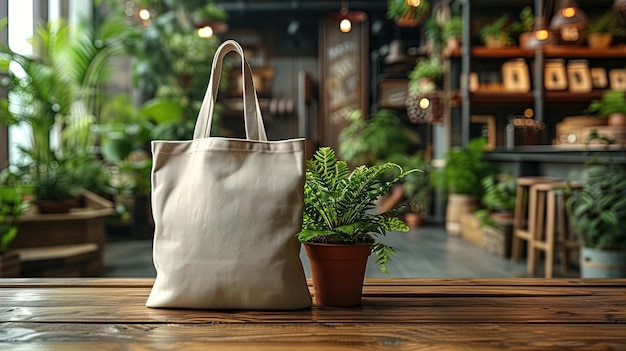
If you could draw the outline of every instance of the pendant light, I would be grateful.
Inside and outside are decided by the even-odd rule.
[[[367,19],[367,15],[361,11],[349,11],[348,6],[348,0],[342,0],[341,5],[341,9],[339,15],[334,17],[339,20],[339,30],[343,33],[349,33],[352,29],[352,24],[357,24],[363,22]]]
[[[550,29],[554,31],[559,37],[561,43],[568,44],[581,44],[584,42],[586,29],[589,19],[585,12],[582,11],[575,0],[560,0],[557,8],[550,23]]]
[[[549,45],[557,44],[556,36],[547,26],[545,17],[536,17],[535,22],[533,26],[533,31],[531,36],[528,40],[525,46],[525,49],[536,49],[544,46]]]

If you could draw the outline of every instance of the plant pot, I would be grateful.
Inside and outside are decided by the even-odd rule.
[[[362,288],[367,260],[371,252],[371,245],[345,245],[304,243],[305,251],[309,259],[312,275],[315,304],[319,306],[344,307],[356,306],[361,304]]]
[[[606,48],[610,47],[612,43],[613,37],[611,33],[588,33],[587,36],[587,41],[588,47],[593,48]]]
[[[456,235],[461,235],[461,219],[464,214],[475,212],[478,208],[478,199],[474,196],[462,194],[450,193],[448,199],[446,217],[446,229],[449,234]]]
[[[424,220],[424,216],[420,213],[410,212],[408,212],[403,215],[403,219],[406,224],[411,228],[414,228],[419,227],[423,224]]]
[[[626,126],[626,115],[625,113],[621,113],[617,112],[619,113],[613,113],[608,116],[608,119],[607,124],[610,126],[616,127],[617,126],[622,127]]]
[[[502,48],[507,46],[506,42],[504,39],[502,35],[497,36],[495,35],[487,35],[485,38],[485,46],[489,48]]]
[[[598,249],[586,247],[581,247],[581,256],[580,260],[581,274],[581,278],[626,278],[626,250],[616,250]]]
[[[533,35],[533,32],[523,32],[525,33],[521,33],[518,38],[519,47],[522,49],[527,49],[527,45],[530,39]]]

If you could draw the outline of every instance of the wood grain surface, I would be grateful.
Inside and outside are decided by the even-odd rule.
[[[0,349],[21,350],[260,350],[525,350],[552,349],[585,350],[626,350],[626,280],[532,279],[371,279],[366,281],[362,306],[351,308],[315,307],[298,311],[237,311],[152,309],[144,307],[153,279],[94,279],[0,279]]]

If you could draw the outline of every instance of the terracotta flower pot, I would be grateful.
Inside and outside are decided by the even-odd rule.
[[[609,126],[618,127],[622,127],[626,126],[626,115],[625,113],[621,113],[617,112],[619,113],[613,113],[608,116],[608,124]]]
[[[611,46],[612,41],[613,37],[611,33],[591,33],[587,34],[587,42],[589,47],[592,48],[607,48]]]
[[[368,245],[345,245],[304,243],[305,251],[309,259],[312,275],[315,304],[319,306],[344,307],[361,305],[362,288],[367,260],[372,248]]]

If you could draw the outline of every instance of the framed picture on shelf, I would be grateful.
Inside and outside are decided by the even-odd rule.
[[[487,141],[485,148],[487,150],[491,150],[495,149],[496,145],[496,128],[495,117],[492,115],[472,115],[470,118],[470,137],[484,137]]]

